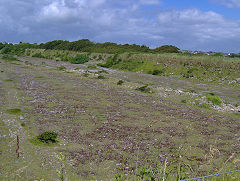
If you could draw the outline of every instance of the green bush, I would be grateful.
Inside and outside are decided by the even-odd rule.
[[[70,63],[75,64],[83,64],[89,61],[89,57],[87,55],[79,54],[74,57],[75,58],[70,59]]]
[[[222,102],[221,98],[217,96],[212,93],[208,93],[206,96],[207,100],[211,102],[213,103],[211,104],[217,105],[221,105],[222,103]]]
[[[37,137],[38,140],[44,143],[54,143],[58,141],[56,139],[58,134],[54,132],[50,132],[48,131],[46,132],[45,132],[38,136]]]

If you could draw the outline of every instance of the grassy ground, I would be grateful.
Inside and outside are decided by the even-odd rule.
[[[53,156],[62,152],[66,157],[65,168],[65,176],[70,180],[125,180],[134,180],[149,179],[153,177],[162,179],[163,175],[168,176],[167,180],[174,180],[181,178],[187,178],[240,169],[239,140],[240,116],[235,110],[219,109],[203,98],[205,94],[213,92],[222,99],[223,103],[239,104],[239,87],[225,86],[200,82],[196,80],[182,79],[127,72],[105,69],[105,73],[99,73],[100,69],[88,70],[88,65],[74,65],[69,63],[35,58],[21,57],[17,63],[0,60],[0,101],[1,105],[0,110],[1,114],[0,125],[0,180],[54,180],[59,179],[55,169],[60,168],[60,162]],[[59,134],[58,143],[50,145],[39,144],[34,141],[34,137],[45,131],[54,131]],[[148,84],[153,93],[143,93],[135,89]],[[16,135],[20,136],[20,158],[18,159],[16,153]],[[209,105],[208,109],[202,108],[195,102],[198,101]],[[225,180],[237,180],[237,173]],[[116,85],[120,79],[125,82],[121,85]],[[106,79],[98,79],[99,75],[103,75]],[[58,70],[63,65],[66,69]]]

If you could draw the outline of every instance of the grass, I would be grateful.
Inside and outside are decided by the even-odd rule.
[[[20,114],[21,113],[21,109],[17,108],[12,108],[14,109],[8,109],[6,112],[6,113],[11,114]]]

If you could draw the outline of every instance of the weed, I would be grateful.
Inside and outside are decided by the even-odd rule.
[[[66,160],[65,156],[61,153],[59,155],[55,155],[55,157],[60,163],[60,169],[56,169],[56,173],[57,173],[60,180],[63,181],[64,181],[65,166],[65,160]]]

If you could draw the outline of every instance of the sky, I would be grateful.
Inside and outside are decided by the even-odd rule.
[[[174,45],[178,47],[182,50],[195,50],[240,53],[240,0],[0,0],[0,42],[9,42],[16,43],[20,42],[38,43],[56,40],[66,40],[73,41],[81,39],[88,39],[95,42],[112,42],[124,44],[133,44],[146,45],[152,48],[158,47],[164,45]]]

